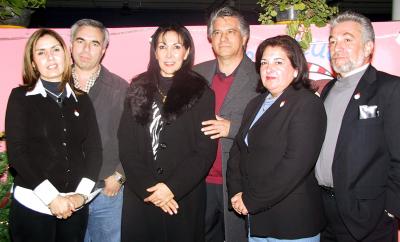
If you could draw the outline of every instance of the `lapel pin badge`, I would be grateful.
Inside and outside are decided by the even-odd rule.
[[[359,92],[354,95],[354,99],[357,100],[361,97],[361,94]]]
[[[280,107],[283,107],[285,105],[286,101],[282,101],[280,104]]]
[[[74,112],[74,115],[77,117],[79,117],[79,113],[76,109]]]

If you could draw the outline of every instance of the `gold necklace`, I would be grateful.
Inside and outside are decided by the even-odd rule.
[[[165,103],[167,96],[168,95],[163,94],[163,93],[157,84],[157,89],[159,93],[162,97],[162,102]]]

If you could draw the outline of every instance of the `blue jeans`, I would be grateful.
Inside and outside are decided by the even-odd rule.
[[[314,235],[316,236],[311,237],[296,239],[280,239],[269,237],[251,237],[250,234],[250,215],[248,215],[248,227],[249,231],[248,236],[249,239],[248,242],[320,242],[320,234]]]
[[[249,237],[249,242],[320,242],[320,234],[317,234],[316,236],[305,238],[289,240],[287,239],[278,239],[269,237],[265,238],[255,237]]]
[[[122,186],[117,195],[113,197],[106,196],[101,192],[89,205],[89,215],[87,228],[85,237],[84,242],[120,242],[121,238],[121,218],[123,198],[123,188]]]

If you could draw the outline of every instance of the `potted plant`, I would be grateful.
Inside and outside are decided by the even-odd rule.
[[[29,25],[30,17],[33,12],[35,8],[45,7],[47,0],[0,0],[0,24],[7,25],[14,25],[27,27]]]
[[[325,0],[258,0],[258,3],[264,11],[259,14],[259,21],[263,24],[270,24],[282,21],[279,17],[280,14],[288,12],[287,16],[296,18],[294,19],[288,18],[282,20],[289,20],[282,23],[287,23],[287,34],[296,39],[304,50],[308,49],[312,40],[310,25],[313,24],[318,27],[323,27],[329,22],[330,17],[338,13],[338,8],[335,6],[328,6]]]
[[[6,152],[5,141],[5,137],[4,132],[0,132],[0,241],[10,241],[8,227],[8,217],[10,206],[11,200],[10,202],[11,196],[10,192],[13,182],[13,178],[10,174],[8,170],[8,161]]]

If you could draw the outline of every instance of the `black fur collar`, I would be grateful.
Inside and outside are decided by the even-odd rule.
[[[169,122],[176,120],[179,116],[192,108],[203,94],[205,88],[208,88],[206,80],[201,76],[194,72],[189,72],[191,73],[175,77],[171,87],[168,92],[166,101],[161,110],[162,117],[164,121]],[[155,98],[157,92],[157,88],[154,81],[149,81],[146,75],[143,75],[132,82],[129,88],[127,96],[127,101],[130,107],[133,116],[137,122],[143,125],[147,124],[151,121],[152,109],[151,107]]]

